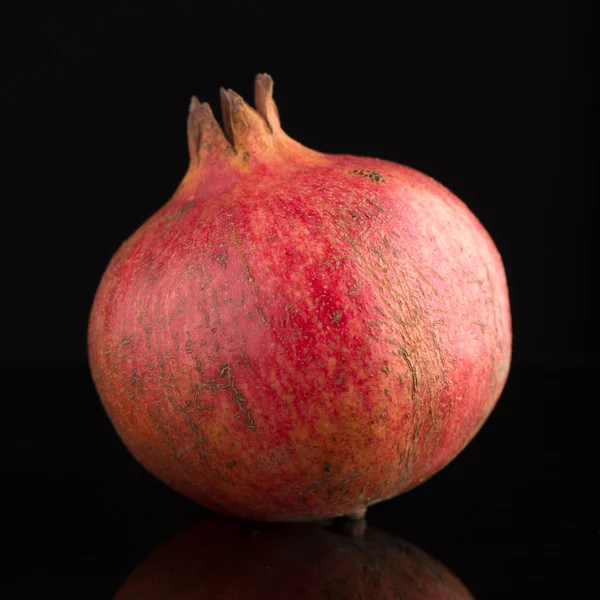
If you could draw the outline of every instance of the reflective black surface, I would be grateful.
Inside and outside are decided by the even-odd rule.
[[[598,535],[586,516],[576,465],[580,459],[573,429],[577,424],[572,411],[559,409],[585,397],[596,372],[574,369],[562,371],[514,370],[495,412],[467,449],[446,469],[414,491],[368,509],[367,523],[412,543],[440,561],[463,581],[475,598],[540,598],[559,589],[572,592],[581,584],[578,561],[584,559],[590,545]],[[27,402],[10,406],[8,423],[19,430],[10,434],[16,446],[4,455],[6,473],[3,480],[9,501],[4,512],[10,532],[4,543],[10,550],[4,598],[27,598],[42,591],[70,598],[110,598],[139,561],[173,534],[211,515],[173,492],[142,471],[120,443],[102,409],[86,369],[11,369],[2,370],[3,381],[19,381],[28,386]]]

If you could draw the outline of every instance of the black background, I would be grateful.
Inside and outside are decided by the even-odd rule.
[[[530,3],[450,3],[446,6],[371,3],[358,7],[292,3],[279,6],[229,3],[221,10],[191,3],[176,16],[142,16],[132,3],[129,14],[85,9],[29,14],[28,9],[5,15],[2,25],[2,132],[5,193],[2,198],[4,290],[2,294],[3,482],[11,559],[5,566],[5,597],[26,598],[35,590],[57,590],[62,597],[109,598],[123,578],[148,551],[177,530],[203,517],[205,511],[176,495],[142,470],[124,450],[102,409],[88,373],[85,336],[90,303],[105,266],[118,245],[169,198],[187,168],[185,121],[192,93],[218,110],[218,86],[231,87],[251,101],[255,73],[267,71],[275,78],[275,93],[286,132],[307,146],[326,152],[375,156],[410,165],[438,179],[462,198],[488,229],[503,256],[510,288],[514,331],[514,361],[505,393],[479,436],[449,467],[415,491],[369,510],[369,522],[409,540],[440,559],[462,578],[476,598],[542,598],[564,589],[575,598],[586,553],[598,543],[598,524],[583,515],[591,494],[583,489],[578,471],[592,473],[582,427],[598,398],[598,322],[594,318],[592,235],[597,223],[595,184],[597,124],[594,109],[591,12],[576,2],[558,8]]]

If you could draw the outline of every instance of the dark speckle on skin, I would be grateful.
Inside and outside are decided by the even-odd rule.
[[[176,211],[171,214],[165,216],[166,221],[171,221],[178,218],[193,207],[196,204],[195,201],[189,201],[179,207]]]
[[[327,463],[324,467],[324,471],[326,472],[330,472],[332,468],[331,465],[332,464]]]
[[[215,254],[213,255],[213,259],[225,269],[227,266],[227,253],[228,252],[224,251],[220,254]]]
[[[360,175],[366,177],[370,179],[375,183],[379,184],[380,183],[385,183],[385,181],[381,174],[377,171],[360,169],[354,169],[349,173]]]

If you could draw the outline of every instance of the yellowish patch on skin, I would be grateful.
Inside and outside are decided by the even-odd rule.
[[[337,365],[337,361],[335,357],[331,356],[327,358],[327,369],[328,377],[331,378],[336,378],[338,374],[339,369]]]

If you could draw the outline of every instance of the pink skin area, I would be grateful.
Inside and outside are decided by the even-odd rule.
[[[130,575],[117,592],[114,600],[194,600],[201,598],[260,600],[272,598],[323,600],[327,599],[370,600],[474,600],[465,586],[449,569],[421,550],[400,539],[375,529],[368,528],[363,536],[353,537],[330,531],[317,524],[260,524],[222,519],[215,519],[198,525],[175,536],[150,554]]]
[[[108,414],[125,445],[142,465],[177,491],[221,513],[261,520],[308,520],[345,514],[407,491],[438,472],[466,446],[490,414],[506,382],[511,356],[511,326],[507,286],[501,259],[489,235],[464,204],[442,185],[415,170],[383,160],[317,153],[281,143],[275,158],[253,139],[235,141],[249,150],[241,163],[214,148],[198,167],[192,167],[171,200],[142,226],[115,254],[100,284],[90,317],[89,354],[93,377]]]

